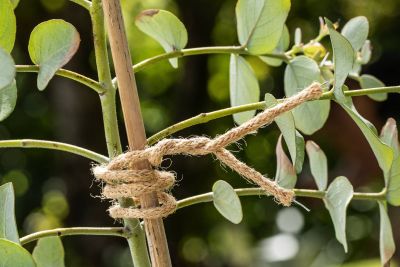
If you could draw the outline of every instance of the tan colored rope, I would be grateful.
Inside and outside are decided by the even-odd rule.
[[[175,178],[173,173],[155,170],[134,170],[134,164],[147,159],[152,166],[156,167],[160,165],[164,156],[181,154],[188,155],[202,155],[213,154],[224,164],[248,180],[256,184],[275,197],[278,202],[285,206],[290,206],[294,197],[293,191],[281,187],[275,182],[265,177],[260,173],[239,160],[229,151],[225,147],[240,140],[245,136],[272,122],[276,117],[295,108],[306,101],[317,99],[323,94],[319,83],[314,83],[297,94],[284,100],[273,107],[265,110],[246,122],[213,139],[205,137],[197,137],[186,139],[165,139],[150,147],[143,150],[129,151],[115,158],[107,165],[101,165],[93,168],[93,172],[96,178],[103,181],[107,184],[102,192],[106,198],[115,199],[125,197],[138,197],[143,194],[157,191],[161,206],[148,209],[134,207],[128,208],[123,208],[117,205],[110,208],[110,215],[114,218],[144,218],[148,219],[166,217],[176,209],[176,202],[174,198],[164,192],[174,184]]]

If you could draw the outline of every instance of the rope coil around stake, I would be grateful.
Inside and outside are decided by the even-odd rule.
[[[106,185],[103,190],[103,196],[110,199],[127,198],[137,198],[144,194],[156,192],[161,206],[150,208],[133,207],[124,208],[116,204],[109,209],[110,216],[114,218],[135,218],[150,219],[166,217],[176,210],[176,201],[174,197],[164,192],[173,186],[175,181],[175,175],[171,172],[156,170],[135,170],[134,165],[141,161],[148,160],[153,167],[159,167],[164,156],[181,154],[196,156],[214,154],[218,160],[239,174],[247,180],[257,184],[269,194],[273,195],[277,202],[285,206],[290,206],[294,197],[293,190],[282,188],[275,182],[265,177],[260,173],[239,160],[225,147],[240,140],[245,136],[272,122],[278,116],[295,108],[306,101],[318,99],[322,94],[321,84],[315,82],[297,94],[286,99],[274,106],[265,110],[246,122],[213,139],[205,137],[197,137],[185,139],[164,139],[154,145],[141,150],[130,151],[120,155],[106,165],[100,165],[93,168],[94,175],[98,180],[102,180]]]

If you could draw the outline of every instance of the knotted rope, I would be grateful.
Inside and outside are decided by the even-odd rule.
[[[174,212],[176,208],[176,201],[174,197],[164,192],[174,184],[175,180],[174,173],[156,170],[135,170],[135,164],[142,161],[148,160],[153,167],[158,167],[161,163],[164,156],[181,154],[197,156],[210,154],[214,154],[217,159],[248,180],[253,182],[262,188],[269,194],[273,195],[278,202],[285,206],[290,206],[294,197],[294,191],[280,187],[276,182],[265,177],[260,173],[239,160],[229,151],[225,147],[240,140],[245,136],[272,122],[276,117],[295,108],[306,101],[317,99],[323,94],[319,83],[314,83],[297,94],[284,100],[271,108],[266,109],[250,120],[213,139],[205,137],[197,137],[186,139],[164,139],[154,145],[141,150],[129,151],[115,158],[107,165],[100,165],[93,168],[93,172],[96,178],[103,181],[107,184],[103,190],[104,197],[112,199],[125,198],[137,198],[144,194],[156,192],[161,206],[152,208],[142,208],[134,207],[124,208],[116,204],[109,209],[112,218],[138,218],[151,219],[165,217]]]

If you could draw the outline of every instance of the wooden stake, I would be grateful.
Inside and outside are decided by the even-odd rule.
[[[129,145],[131,150],[143,149],[146,144],[146,137],[143,123],[135,78],[132,69],[132,63],[127,40],[121,8],[120,0],[103,0],[104,9],[106,21],[115,70],[117,78],[120,97],[124,118]],[[151,260],[153,267],[171,267],[171,262],[164,227],[162,219],[154,219],[152,220],[145,220],[145,227]],[[159,205],[156,193],[152,193],[141,197],[140,201],[143,208],[158,206]],[[136,165],[138,169],[147,169],[151,168],[149,163],[146,161]]]

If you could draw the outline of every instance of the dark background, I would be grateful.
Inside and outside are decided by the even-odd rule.
[[[220,216],[211,204],[204,204],[181,210],[164,220],[174,266],[339,266],[344,263],[375,259],[359,266],[379,266],[379,216],[377,206],[374,202],[353,201],[349,207],[348,224],[349,253],[345,254],[336,239],[329,215],[320,201],[300,199],[312,211],[308,212],[298,207],[283,209],[267,197],[246,197],[241,199],[244,209],[244,221],[238,225],[233,225]],[[16,189],[16,214],[21,236],[35,231],[65,226],[114,226],[119,225],[106,214],[109,203],[98,198],[100,191],[90,172],[91,162],[80,157],[60,152],[37,150],[3,149],[0,154],[0,182],[13,181]],[[19,97],[16,109],[10,117],[0,124],[0,139],[30,138],[54,140],[74,144],[105,154],[106,150],[99,100],[95,93],[72,81],[56,77],[43,93],[36,89],[36,74],[18,74],[17,80]],[[137,75],[143,115],[148,136],[174,123],[198,114],[229,106],[228,55],[187,57],[179,60],[180,68],[174,71],[167,61],[147,69]],[[396,0],[334,1],[294,0],[287,22],[292,40],[295,27],[301,27],[304,42],[318,35],[318,17],[323,16],[343,24],[353,16],[364,15],[370,20],[370,37],[374,50],[371,63],[363,68],[363,72],[373,74],[388,85],[399,85],[400,1]],[[235,0],[179,0],[173,1],[151,0],[123,0],[126,24],[134,62],[163,52],[158,44],[135,28],[133,19],[142,9],[159,8],[170,10],[181,18],[189,32],[189,47],[237,44],[234,10]],[[328,122],[323,129],[307,139],[315,140],[326,153],[329,161],[330,180],[339,175],[347,176],[357,191],[380,191],[383,185],[383,178],[373,154],[361,132],[343,111],[333,104]],[[96,79],[90,20],[86,10],[66,0],[22,0],[16,10],[18,30],[13,55],[17,64],[32,64],[26,51],[30,33],[37,23],[53,18],[63,18],[76,26],[81,35],[82,42],[78,52],[66,67]],[[235,187],[249,186],[230,170],[225,170],[211,157],[190,158],[174,157],[170,169],[176,170],[179,181],[172,192],[177,199],[210,191],[213,183],[220,178],[226,180]],[[67,266],[131,266],[126,241],[110,237],[75,237],[63,237]],[[275,125],[261,130],[257,136],[247,137],[239,157],[261,172],[273,177],[276,169],[275,146],[279,133]],[[377,103],[366,97],[357,97],[355,103],[360,112],[380,129],[388,117],[399,119],[399,95],[392,94],[385,103]],[[261,93],[272,92],[277,98],[283,95],[282,85],[283,67],[272,68],[255,59],[250,59],[260,81]],[[232,118],[228,117],[179,132],[174,136],[205,135],[214,136],[234,126]],[[307,163],[296,187],[301,188],[315,188]],[[400,244],[399,209],[389,208],[397,244]],[[350,88],[359,88],[358,84],[349,81]],[[122,123],[123,146],[127,144]]]

